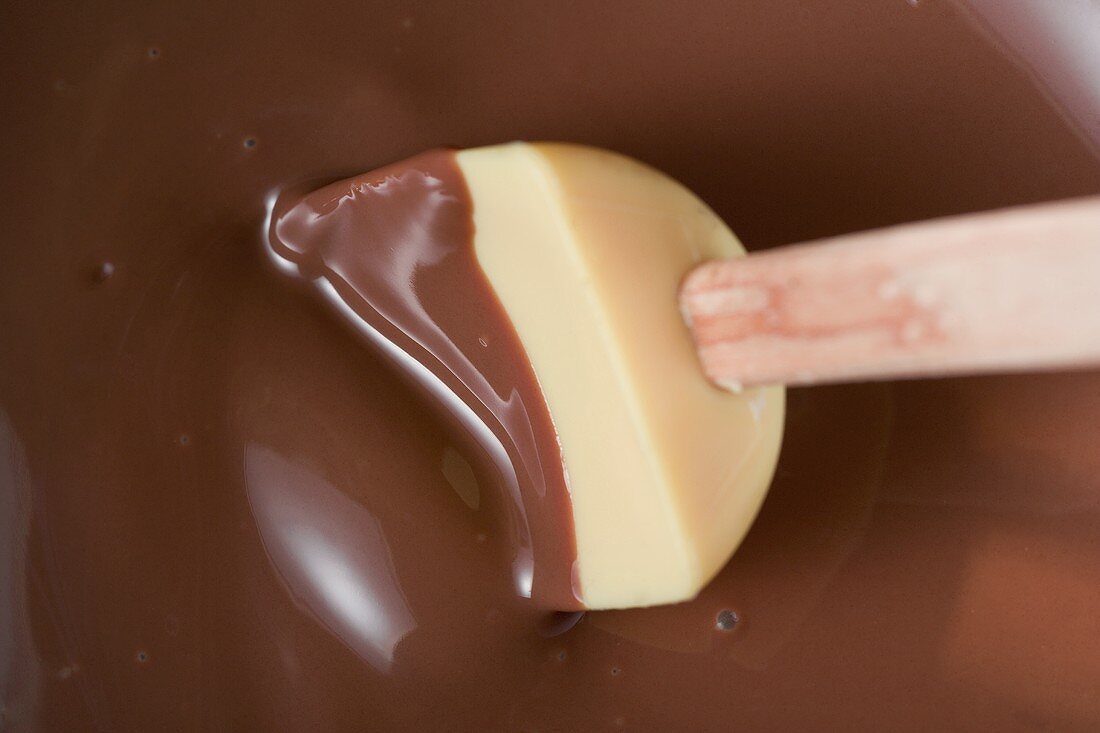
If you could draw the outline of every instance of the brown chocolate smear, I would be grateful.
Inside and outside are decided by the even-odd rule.
[[[477,261],[473,243],[474,230],[472,202],[452,151],[438,150],[324,187],[303,198],[275,204],[267,244],[276,265],[312,283],[321,295],[362,338],[397,369],[438,411],[472,459],[486,489],[464,498],[475,509],[484,497],[487,512],[503,517],[504,530],[516,551],[510,565],[516,592],[544,608],[563,611],[581,608],[572,575],[576,554],[571,507],[557,435],[535,375],[513,326]]]
[[[101,3],[13,0],[0,7],[0,83],[6,105],[0,126],[0,713],[4,730],[915,730],[1096,730],[1100,721],[1100,452],[1100,373],[1056,374],[792,390],[778,474],[756,524],[733,559],[696,601],[655,609],[549,618],[516,594],[509,568],[515,550],[495,517],[471,508],[451,486],[464,473],[452,428],[311,293],[296,293],[261,257],[265,196],[311,176],[331,181],[442,145],[474,146],[519,138],[568,140],[614,148],[668,171],[701,195],[753,249],[951,213],[1100,192],[1100,163],[1055,91],[1079,89],[1011,51],[944,0],[625,1],[397,4],[389,0],[255,2]],[[715,628],[722,610],[738,614],[732,631]],[[1030,2],[1051,12],[1081,3]]]

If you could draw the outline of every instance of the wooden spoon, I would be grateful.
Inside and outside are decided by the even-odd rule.
[[[833,382],[1078,367],[1100,364],[1100,196],[916,223],[774,249],[736,259],[707,262],[688,274],[681,289],[681,305],[708,377],[728,389],[770,384],[807,385]]]

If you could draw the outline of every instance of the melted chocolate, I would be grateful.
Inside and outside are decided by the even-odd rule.
[[[732,561],[695,601],[665,608],[549,617],[515,591],[513,542],[487,504],[471,509],[472,482],[491,479],[465,467],[454,430],[311,294],[290,289],[264,258],[261,242],[267,197],[311,176],[333,180],[445,144],[469,146],[519,138],[568,140],[614,148],[662,168],[701,194],[753,249],[948,213],[1100,192],[1100,162],[1083,135],[1085,99],[1028,58],[1014,58],[1004,23],[993,40],[953,3],[773,0],[765,3],[514,2],[478,6],[336,0],[320,12],[316,3],[119,3],[109,7],[15,0],[2,10],[0,77],[6,101],[0,186],[4,233],[0,278],[0,727],[16,730],[387,730],[1094,729],[1100,720],[1100,531],[1100,374],[1042,375],[792,390],[778,475],[756,524]],[[983,3],[979,21],[1010,2]]]
[[[511,563],[516,592],[546,609],[582,609],[573,571],[576,550],[571,507],[557,434],[535,375],[513,326],[478,264],[473,247],[473,212],[469,194],[452,152],[436,150],[352,179],[331,184],[301,199],[274,208],[268,245],[277,264],[312,282],[345,320],[401,372],[439,411],[478,466],[486,486],[484,511],[504,516],[503,528],[516,551]],[[473,481],[470,508],[479,509],[482,492]]]

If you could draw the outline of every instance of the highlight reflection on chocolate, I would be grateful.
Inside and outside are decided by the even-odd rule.
[[[569,496],[557,435],[535,375],[506,313],[479,267],[474,253],[472,208],[464,180],[451,152],[441,149],[354,179],[333,183],[299,200],[274,206],[267,245],[277,265],[314,284],[341,317],[437,407],[493,477],[489,496],[497,502],[490,510],[505,517],[505,528],[516,550],[512,565],[516,592],[550,611],[581,608],[571,572],[576,555]]]
[[[379,525],[369,512],[309,469],[293,464],[265,445],[248,445],[245,455],[246,489],[261,539],[273,567],[287,587],[288,593],[323,625],[365,661],[384,673],[391,670],[396,645],[416,627],[397,580],[386,541]]]
[[[6,213],[0,279],[0,588],[0,727],[16,730],[727,730],[732,723],[751,729],[1096,729],[1100,716],[1095,690],[1100,552],[1095,411],[1100,374],[1020,376],[792,391],[787,435],[774,487],[742,550],[696,601],[662,609],[551,618],[515,592],[513,544],[488,501],[473,509],[452,487],[456,454],[469,457],[482,497],[491,495],[493,475],[404,381],[310,294],[294,292],[260,255],[263,196],[311,175],[333,180],[442,145],[472,146],[510,139],[565,139],[621,150],[684,180],[755,249],[934,215],[1100,192],[1100,159],[1061,115],[1075,106],[1036,86],[1026,59],[994,44],[956,3],[774,0],[766,3],[517,2],[469,6],[338,0],[321,14],[312,3],[123,3],[90,11],[49,0],[13,4],[0,27],[0,78],[7,97],[0,203]],[[724,608],[740,615],[731,632],[714,628]]]

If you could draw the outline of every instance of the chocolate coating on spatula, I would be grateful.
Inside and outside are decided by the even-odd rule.
[[[496,512],[505,523],[515,549],[512,568],[517,592],[554,611],[582,608],[572,571],[576,553],[569,494],[556,432],[535,375],[511,322],[479,267],[473,247],[474,230],[470,195],[451,151],[438,149],[366,174],[330,184],[297,200],[282,200],[275,206],[268,241],[275,262],[312,283],[318,292],[352,328],[414,384],[447,421],[476,463],[492,477],[487,499],[499,503]]]

